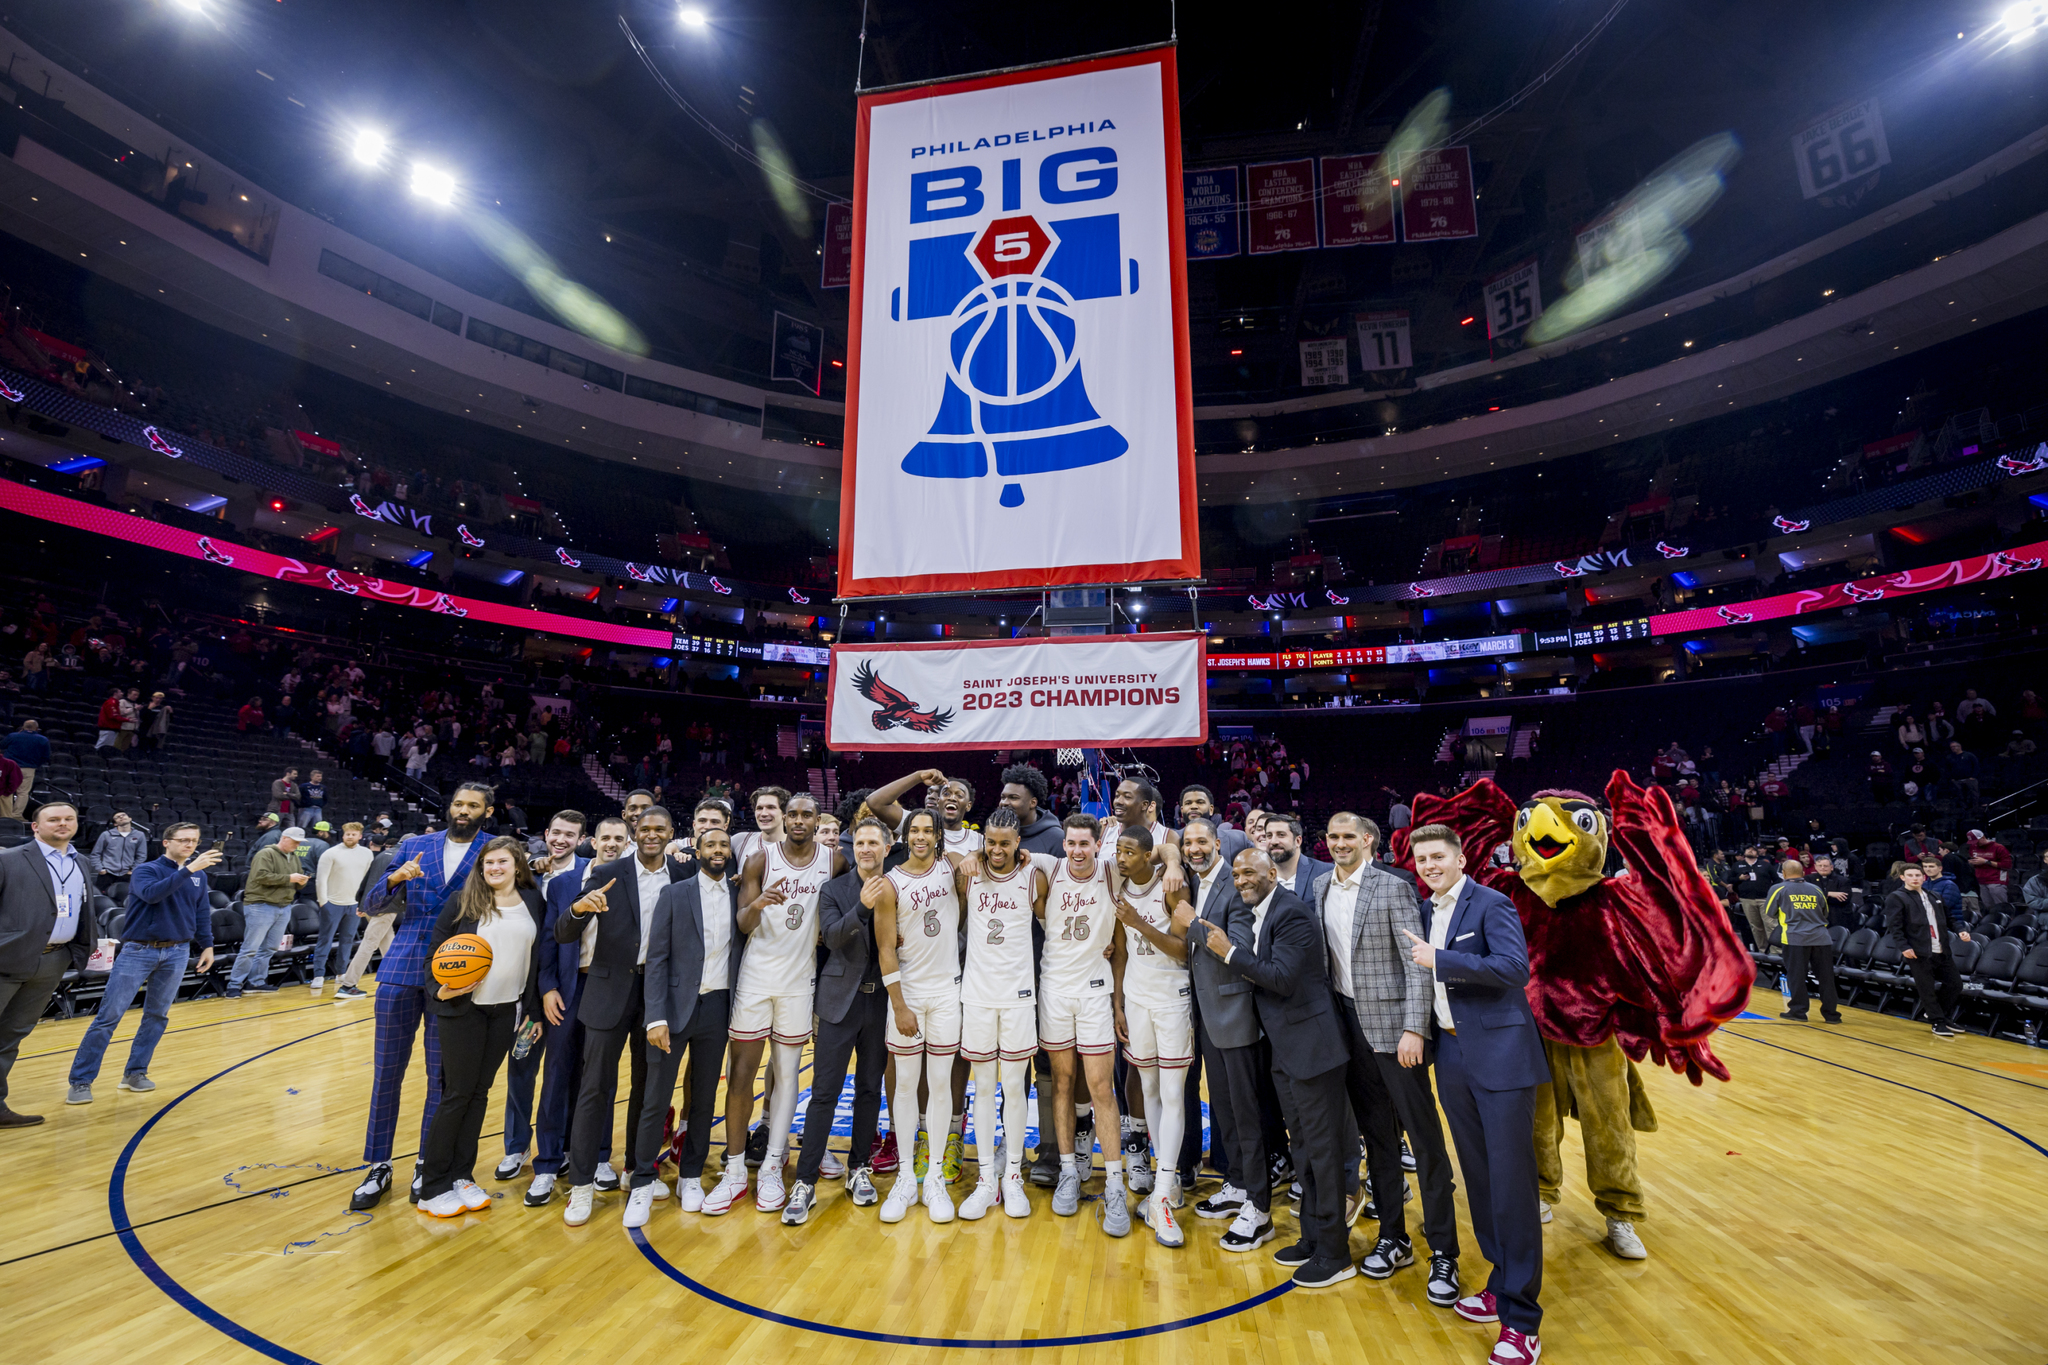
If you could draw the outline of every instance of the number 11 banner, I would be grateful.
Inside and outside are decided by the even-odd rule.
[[[839,596],[863,597],[1199,577],[1175,49],[1167,47],[864,94],[858,102]]]

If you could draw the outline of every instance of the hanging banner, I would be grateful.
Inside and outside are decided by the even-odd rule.
[[[1355,322],[1361,357],[1361,369],[1368,371],[1387,371],[1408,368],[1413,364],[1409,315],[1406,310],[1356,313]]]
[[[1251,165],[1245,167],[1249,226],[1249,255],[1316,249],[1318,243],[1314,196],[1314,162],[1309,158],[1292,161]]]
[[[1201,744],[1208,738],[1203,635],[1192,631],[1159,634],[903,644],[836,644],[832,651],[826,725],[828,746],[836,751],[886,752],[1065,747],[1134,747]]]
[[[1410,243],[1476,237],[1478,233],[1474,182],[1469,148],[1461,146],[1423,152],[1410,157],[1399,169],[1400,211],[1403,239]]]
[[[1186,226],[1187,258],[1195,260],[1220,259],[1241,255],[1240,203],[1237,166],[1187,170],[1182,175],[1184,211]]]
[[[1343,386],[1349,383],[1348,364],[1348,341],[1343,335],[1334,337],[1304,340],[1299,343],[1301,370],[1301,383],[1303,387]]]
[[[770,377],[772,381],[792,381],[815,394],[821,393],[824,343],[825,336],[823,328],[778,312],[774,313]]]
[[[1332,248],[1359,245],[1395,244],[1394,188],[1378,154],[1323,157],[1320,162],[1323,245]]]
[[[863,95],[858,99],[852,285],[839,589],[844,598],[1199,577],[1175,50],[1157,49]]]
[[[1792,138],[1792,147],[1803,197],[1809,199],[1846,191],[1849,182],[1873,173],[1891,161],[1878,102],[1874,97],[1827,115]]]
[[[826,205],[821,253],[821,289],[848,288],[851,282],[853,242],[853,210],[851,205],[834,203]]]
[[[1486,281],[1483,290],[1486,306],[1489,339],[1496,339],[1507,333],[1521,329],[1542,315],[1538,261],[1532,258]]]

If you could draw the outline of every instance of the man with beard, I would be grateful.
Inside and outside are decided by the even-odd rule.
[[[429,993],[439,991],[426,969],[436,922],[445,901],[458,894],[474,860],[479,832],[493,810],[494,790],[483,783],[465,782],[458,786],[446,806],[447,831],[410,836],[402,840],[385,884],[406,897],[392,942],[378,967],[372,1093],[364,1155],[369,1170],[351,1197],[350,1211],[365,1211],[378,1205],[391,1185],[391,1159],[402,1087],[415,1036],[424,1027],[427,1092],[422,1116],[421,1145],[423,1149],[440,1099],[441,1068],[437,1019],[427,1004]],[[417,1164],[412,1182],[416,1199],[419,1179]]]
[[[746,937],[739,932],[730,881],[730,840],[724,829],[710,828],[696,838],[697,875],[668,884],[652,906],[645,974],[646,1040],[651,1049],[647,1085],[641,1102],[631,1195],[623,1218],[626,1229],[643,1227],[651,1216],[666,1121],[684,1048],[689,1049],[691,1077],[687,1108],[687,1134],[678,1157],[678,1203],[686,1213],[702,1209],[702,1172],[708,1153],[716,1090],[729,1022],[731,986],[738,977]]]
[[[1219,849],[1223,867],[1228,868],[1238,853],[1250,845],[1245,833],[1222,822],[1218,814],[1213,793],[1205,785],[1196,784],[1183,788],[1178,807],[1183,830],[1192,822],[1199,820],[1208,822]]]

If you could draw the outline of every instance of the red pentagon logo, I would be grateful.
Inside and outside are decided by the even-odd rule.
[[[998,219],[989,223],[970,252],[991,279],[1012,275],[1034,274],[1055,243],[1046,230],[1033,216],[1026,215]]]

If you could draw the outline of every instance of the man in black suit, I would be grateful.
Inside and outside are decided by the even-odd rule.
[[[881,1106],[890,998],[883,984],[873,934],[873,908],[868,899],[881,899],[881,888],[866,889],[881,879],[891,840],[885,823],[870,816],[859,821],[852,832],[852,867],[827,882],[820,892],[818,906],[819,931],[829,953],[817,981],[815,1004],[819,1027],[814,1049],[811,1096],[804,1119],[802,1149],[781,1222],[794,1226],[806,1222],[813,1207],[828,1139],[850,1059],[855,1063],[855,1095],[845,1185],[850,1202],[859,1207],[878,1203],[871,1162]]]
[[[1238,895],[1253,913],[1253,948],[1232,941],[1223,926],[1206,920],[1205,948],[1237,975],[1252,983],[1258,1015],[1272,1049],[1272,1067],[1293,1148],[1295,1170],[1302,1181],[1301,1240],[1274,1257],[1278,1264],[1295,1267],[1294,1285],[1309,1288],[1330,1286],[1357,1275],[1348,1253],[1348,1229],[1345,1222],[1343,1164],[1352,1147],[1345,1134],[1348,1116],[1344,1079],[1347,1053],[1331,996],[1324,939],[1306,902],[1278,885],[1271,858],[1254,848],[1241,853],[1232,867]]]
[[[1311,899],[1316,879],[1331,870],[1331,864],[1315,858],[1303,851],[1304,828],[1299,818],[1293,814],[1275,812],[1266,817],[1259,843],[1272,862],[1278,883],[1305,902]]]
[[[586,968],[576,1018],[584,1030],[583,1068],[571,1126],[567,1174],[571,1190],[563,1220],[574,1227],[587,1221],[593,1208],[597,1162],[611,1097],[605,1080],[616,1077],[621,1052],[630,1052],[629,1117],[642,1113],[647,1065],[644,1035],[644,970],[655,906],[663,890],[680,878],[680,868],[663,854],[673,834],[673,822],[665,808],[648,806],[634,826],[635,854],[591,871],[588,890],[555,923],[558,943],[578,942],[592,915],[600,917],[590,962]],[[631,1169],[639,1166],[639,1124],[628,1122],[625,1164]]]
[[[709,1150],[709,1132],[715,1117],[715,1100],[730,1018],[730,991],[737,978],[747,937],[739,932],[733,894],[730,839],[725,829],[712,827],[695,837],[694,874],[666,885],[652,908],[644,976],[645,1034],[651,1054],[645,1095],[640,1102],[631,1192],[623,1222],[628,1229],[646,1226],[655,1199],[664,1130],[685,1046],[690,1053],[690,1086],[686,1133],[677,1159],[677,1200],[683,1213],[700,1212],[703,1200],[701,1176]]]
[[[1542,1239],[1532,1130],[1537,1085],[1550,1083],[1548,1064],[1525,992],[1530,972],[1519,914],[1508,897],[1467,877],[1461,839],[1450,827],[1432,823],[1412,832],[1410,849],[1420,878],[1432,894],[1420,907],[1425,937],[1404,930],[1414,963],[1430,972],[1434,985],[1429,1027],[1435,1047],[1439,1100],[1450,1125],[1477,1240],[1492,1270],[1486,1290],[1457,1300],[1453,1310],[1471,1322],[1500,1322],[1501,1332],[1488,1365],[1532,1365],[1540,1353]]]
[[[67,969],[84,970],[97,943],[98,928],[91,901],[91,868],[70,848],[78,828],[78,810],[67,801],[50,801],[38,808],[28,843],[0,852],[0,1129],[41,1125],[43,1116],[19,1114],[6,1106],[7,1078],[21,1044],[35,1026]]]

